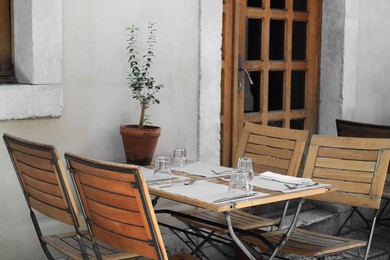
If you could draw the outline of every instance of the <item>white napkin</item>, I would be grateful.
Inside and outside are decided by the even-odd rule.
[[[173,170],[179,171],[195,175],[206,177],[210,177],[223,176],[230,175],[233,169],[231,168],[215,165],[210,164],[197,161],[197,162],[186,164],[188,165],[184,168],[178,167],[172,167],[172,171]],[[224,172],[221,174],[217,174],[212,171],[214,171],[219,173]]]
[[[302,178],[284,175],[275,173],[268,171],[259,175],[262,179],[266,179],[284,183],[291,184],[303,185],[312,183],[312,180],[309,178]]]

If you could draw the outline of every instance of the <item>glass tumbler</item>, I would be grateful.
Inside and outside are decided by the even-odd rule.
[[[231,177],[229,183],[229,189],[228,191],[229,193],[239,191],[243,192],[246,194],[250,195],[252,193],[251,192],[248,180],[247,179],[247,175],[246,171],[240,170],[239,169],[237,170],[232,171]]]
[[[159,179],[163,179],[167,178],[170,179],[172,178],[172,174],[170,166],[170,160],[168,157],[160,156],[156,159],[156,164],[155,169],[153,175],[154,178]]]
[[[253,182],[254,176],[252,159],[247,157],[240,157],[238,160],[238,164],[237,166],[238,170],[244,171],[246,174],[246,180],[248,183],[249,189],[249,193],[252,193],[253,187]]]
[[[174,150],[173,157],[173,166],[175,167],[184,168],[187,166],[186,149],[187,148],[177,148]]]

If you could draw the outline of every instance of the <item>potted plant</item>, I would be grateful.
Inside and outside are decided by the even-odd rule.
[[[151,163],[161,130],[160,127],[150,125],[149,117],[146,114],[146,110],[153,104],[159,104],[160,102],[156,95],[164,85],[155,83],[154,77],[150,76],[150,70],[153,63],[154,53],[154,47],[156,43],[156,34],[155,23],[149,22],[148,27],[149,32],[147,38],[147,47],[146,54],[142,56],[142,60],[138,58],[137,33],[140,30],[134,25],[128,28],[130,35],[127,41],[128,59],[130,69],[128,73],[128,86],[132,92],[132,98],[138,101],[141,108],[139,121],[138,125],[124,125],[120,126],[120,131],[124,146],[127,162],[140,165],[148,165]]]

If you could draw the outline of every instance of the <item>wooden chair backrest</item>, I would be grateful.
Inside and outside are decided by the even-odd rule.
[[[78,217],[77,207],[75,205],[74,199],[70,191],[68,181],[64,174],[64,170],[55,147],[50,145],[28,141],[20,138],[14,137],[8,134],[4,134],[3,137],[22,189],[28,204],[30,206],[37,211],[49,217],[67,224],[79,226],[80,224]]]
[[[137,167],[129,165],[111,163],[79,157],[79,156],[66,153],[65,156],[71,175],[78,193],[87,225],[92,232],[91,236],[111,245],[152,259],[167,259],[163,241],[151,202],[146,184],[142,175]]]
[[[328,183],[334,185],[336,191],[316,196],[309,198],[323,201],[359,207],[379,209],[379,207],[385,181],[390,155],[390,139],[368,138],[360,138],[325,136],[313,135],[311,141],[304,170],[303,177],[312,178],[315,182]]]
[[[252,158],[254,170],[256,172],[260,172],[271,171],[277,173],[293,176],[297,175],[305,147],[305,146],[308,135],[308,130],[298,130],[268,126],[250,123],[247,122],[244,126],[243,132],[240,141],[235,161],[236,164],[239,157],[248,157]]]
[[[358,122],[348,121],[346,120],[336,119],[336,125],[338,136],[352,137],[379,138],[390,138],[390,126],[384,125],[371,124]]]

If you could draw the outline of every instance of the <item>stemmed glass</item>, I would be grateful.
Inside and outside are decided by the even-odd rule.
[[[237,167],[239,171],[245,172],[245,175],[248,187],[248,194],[251,194],[253,189],[253,182],[254,176],[252,159],[247,157],[240,157],[238,161],[238,163]]]

